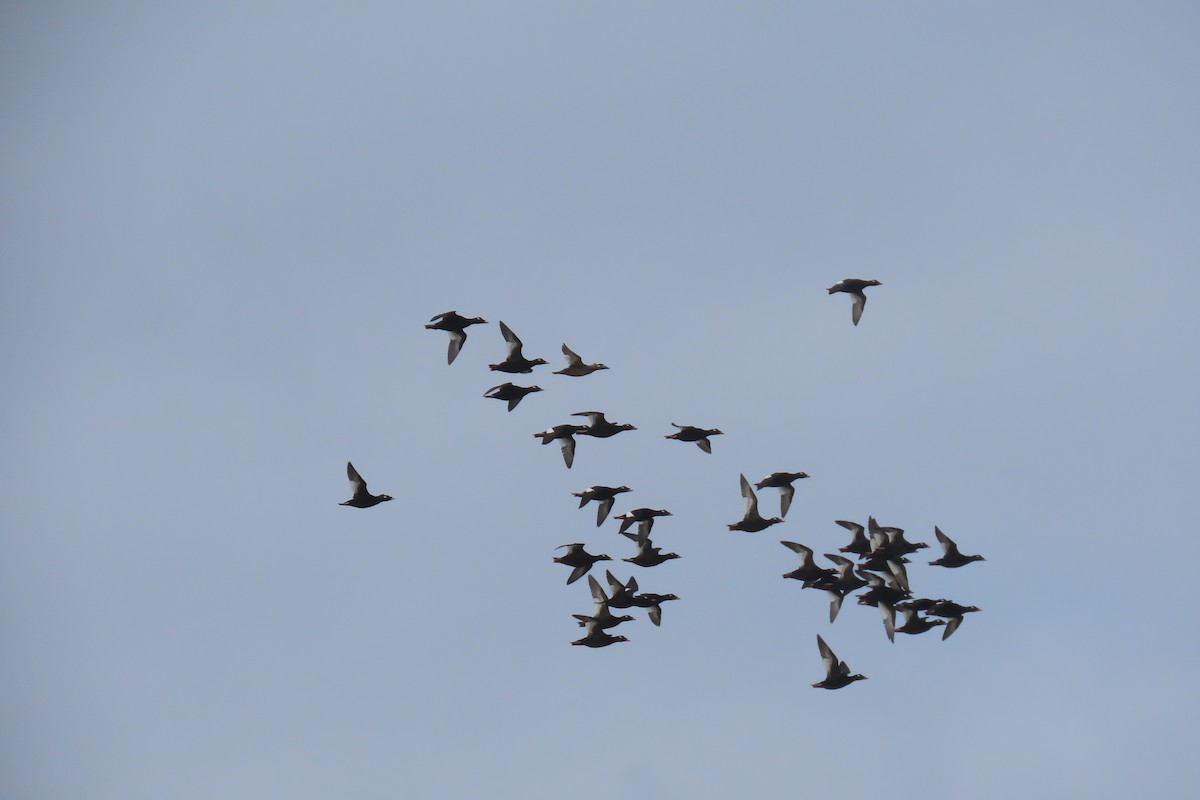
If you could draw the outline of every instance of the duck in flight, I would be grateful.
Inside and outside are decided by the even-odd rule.
[[[534,366],[549,364],[546,360],[541,358],[528,359],[522,354],[523,343],[504,322],[500,320],[499,325],[503,336],[507,344],[506,358],[499,363],[488,365],[491,370],[509,373],[531,373]]]
[[[431,318],[430,323],[425,325],[426,329],[447,331],[450,338],[447,359],[447,364],[453,364],[467,338],[466,327],[477,324],[486,324],[486,320],[480,317],[468,318],[460,315],[455,311],[449,311],[438,314]]]
[[[852,317],[853,324],[857,326],[862,315],[866,300],[864,289],[868,287],[881,285],[880,280],[867,280],[856,278],[846,278],[828,289],[829,294],[841,292],[850,294],[853,298]]]
[[[369,492],[365,481],[353,466],[351,462],[347,462],[347,472],[352,488],[353,494],[352,498],[338,505],[360,508],[368,508],[383,502],[390,501],[395,498],[385,494],[373,495]]]

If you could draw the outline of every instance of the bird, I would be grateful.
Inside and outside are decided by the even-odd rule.
[[[563,458],[567,468],[572,468],[575,449],[575,442],[573,435],[582,430],[584,426],[565,424],[554,426],[544,431],[531,434],[542,439],[541,444],[546,445],[555,440],[559,440]]]
[[[570,416],[581,416],[589,418],[589,423],[579,434],[600,438],[608,438],[626,430],[636,430],[635,425],[624,423],[613,423],[607,420],[603,412],[593,411],[575,412]]]
[[[839,552],[861,555],[868,553],[871,549],[871,545],[866,536],[864,526],[847,520],[836,520],[835,523],[851,531],[852,535],[852,539],[850,544],[844,547],[839,548]]]
[[[943,641],[950,637],[961,624],[964,614],[981,611],[977,606],[963,606],[948,600],[941,599],[934,602],[927,611],[928,615],[942,617],[948,619],[942,637]]]
[[[546,360],[541,358],[527,359],[522,352],[522,342],[504,322],[500,320],[499,324],[502,334],[507,343],[507,354],[505,359],[500,363],[488,365],[491,370],[509,373],[531,373],[534,366],[549,364]]]
[[[987,560],[981,555],[967,555],[961,554],[955,542],[943,533],[939,527],[935,526],[935,534],[943,549],[944,554],[941,558],[928,562],[931,565],[941,566],[949,568],[958,568],[975,561]]]
[[[513,411],[524,397],[531,393],[544,391],[537,385],[526,387],[518,386],[510,382],[506,382],[488,389],[483,397],[507,401],[509,412]]]
[[[368,491],[367,484],[354,467],[351,462],[347,462],[347,474],[352,486],[353,494],[352,498],[338,505],[360,508],[368,508],[383,502],[394,500],[392,496],[384,494],[373,495]]]
[[[661,625],[661,604],[668,601],[679,600],[678,596],[674,594],[639,593],[632,597],[632,606],[647,609],[647,616],[656,627]]]
[[[680,430],[663,438],[673,439],[685,442],[694,442],[703,452],[711,454],[711,443],[708,437],[724,433],[718,429],[704,429],[692,426],[680,425],[672,422],[671,425]]]
[[[596,526],[601,526],[611,511],[615,495],[632,491],[628,486],[611,487],[596,485],[584,491],[571,493],[575,496],[580,498],[579,508],[583,508],[590,500],[596,500],[598,504]]]
[[[450,338],[447,359],[447,364],[452,364],[458,355],[467,337],[466,327],[476,324],[486,324],[486,320],[480,317],[466,318],[453,311],[449,311],[438,314],[431,318],[430,324],[425,325],[426,329],[440,330],[448,332]]]
[[[743,474],[740,477],[741,494],[744,500],[744,515],[742,520],[727,526],[730,531],[759,532],[774,524],[782,522],[782,518],[776,517],[768,519],[764,518],[759,514],[757,498],[753,489]]]
[[[775,472],[758,482],[755,486],[758,490],[769,487],[781,489],[781,517],[785,517],[794,497],[795,490],[792,485],[793,481],[810,477],[806,472]]]
[[[825,679],[811,685],[815,688],[821,688],[831,690],[840,689],[856,681],[868,679],[862,674],[851,674],[848,666],[845,661],[840,661],[829,646],[825,642],[820,635],[816,635],[817,641],[826,674]]]
[[[588,579],[594,605],[592,616],[580,615],[573,615],[578,621],[579,626],[583,627],[593,622],[602,629],[612,628],[624,622],[634,620],[631,615],[613,615],[609,607],[609,600],[600,584],[594,577],[589,575]]]
[[[626,583],[621,581],[606,569],[606,579],[612,592],[611,596],[608,597],[607,602],[610,607],[620,609],[630,608],[634,606],[634,598],[638,590],[637,580],[632,575]],[[591,575],[589,576],[589,585],[592,581]],[[592,593],[595,594],[595,586]]]
[[[604,647],[615,643],[628,641],[628,638],[622,635],[613,635],[609,634],[597,623],[593,621],[585,623],[587,632],[585,636],[570,643],[575,646],[581,645],[593,648]]]
[[[801,562],[799,567],[792,572],[784,574],[783,577],[808,582],[815,582],[827,578],[836,578],[836,570],[818,567],[813,558],[813,549],[792,541],[781,540],[780,543],[798,555]]]
[[[855,326],[859,323],[866,300],[864,289],[868,287],[881,285],[880,280],[867,280],[855,278],[846,278],[828,289],[828,293],[844,292],[853,295],[852,321]]]
[[[574,352],[563,342],[561,349],[563,353],[566,357],[568,362],[567,366],[560,370],[552,372],[555,374],[578,377],[587,375],[599,370],[610,369],[607,365],[601,363],[589,364],[585,364],[580,356]]]
[[[904,616],[905,621],[903,625],[895,628],[895,631],[912,635],[923,633],[937,626],[946,625],[945,621],[941,619],[932,620],[925,617],[921,617],[917,609],[903,605],[900,609]]]
[[[554,557],[553,561],[573,568],[572,572],[565,583],[569,585],[585,575],[596,562],[603,561],[612,561],[611,557],[607,555],[593,555],[586,552],[584,543],[572,543],[559,546],[556,550],[566,548],[567,552],[561,556]]]
[[[635,521],[643,525],[647,535],[652,528],[655,517],[666,516],[672,516],[672,513],[664,509],[636,508],[621,515],[617,515],[613,517],[622,521],[619,532],[623,533],[629,529]]]
[[[647,531],[641,530],[635,535],[625,534],[634,538],[638,546],[637,554],[631,558],[625,558],[621,560],[643,567],[651,567],[659,565],[669,560],[680,558],[677,553],[662,553],[660,548],[653,545]]]

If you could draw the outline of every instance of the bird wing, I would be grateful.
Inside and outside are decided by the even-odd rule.
[[[347,461],[347,474],[352,486],[353,493],[355,497],[368,494],[367,485],[365,481],[353,466],[351,462]]]
[[[575,441],[572,435],[568,435],[560,438],[560,444],[565,464],[568,468],[572,468],[575,450]]]
[[[881,600],[878,603],[886,633],[890,641],[894,642],[895,622],[895,608],[890,604]]]
[[[785,517],[791,505],[795,492],[794,487],[789,484],[780,487],[781,497],[781,517]]]
[[[614,498],[609,498],[598,502],[597,517],[596,523],[597,527],[601,526],[610,512],[614,504]]]
[[[563,342],[561,350],[568,360],[568,367],[570,367],[582,365],[582,358],[574,352]]]
[[[575,582],[589,571],[591,567],[591,563],[585,563],[573,569],[566,582],[569,585]]]
[[[449,331],[448,364],[452,364],[458,355],[467,337],[465,331]]]
[[[448,311],[437,314],[430,318],[430,322],[434,322],[439,321],[445,318],[456,314],[456,311]]]
[[[499,324],[502,334],[507,344],[507,354],[509,358],[520,355],[523,346],[521,341],[511,329],[501,320]]]
[[[594,602],[598,606],[607,604],[608,597],[597,579],[589,574],[588,579],[589,585]],[[608,574],[611,578],[611,573]]]
[[[817,640],[820,653],[827,676],[834,676],[838,663],[838,659],[832,650],[826,643],[818,633]]]
[[[743,474],[740,477],[741,493],[744,499],[744,518],[748,519],[759,515],[757,498],[753,489]]]
[[[957,617],[952,617],[948,620],[943,633],[942,638],[943,641],[950,637],[961,624],[963,620],[962,615]]]
[[[862,315],[866,300],[865,294],[861,290],[856,292],[851,293],[853,297],[852,316],[852,322],[856,327]]]
[[[699,448],[706,453],[712,454],[711,443],[707,438],[702,438],[696,441],[696,443]]]
[[[955,542],[943,533],[941,532],[939,527],[935,526],[935,534],[943,549],[945,556],[955,557],[960,555],[959,551]]]

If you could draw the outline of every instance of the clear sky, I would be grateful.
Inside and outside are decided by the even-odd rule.
[[[1200,250],[1200,11],[1194,3],[81,3],[9,4],[0,15],[0,352],[7,386],[0,460],[0,796],[25,800],[181,800],[221,798],[721,798],[793,794],[941,798],[1196,796],[1200,656],[1188,528],[1198,484],[1197,254]],[[911,564],[915,592],[981,606],[946,643],[933,634],[887,642],[876,611],[849,603],[831,626],[825,596],[779,578],[797,563],[780,538],[830,552],[848,539],[832,521],[872,516],[932,544],[934,524],[989,561],[953,571]],[[613,567],[649,591],[678,593],[657,629],[640,616],[620,629],[631,641],[597,651],[568,645],[591,598],[551,556],[575,540],[620,559],[634,548],[570,495],[597,482],[634,487],[616,506],[669,508],[655,541],[684,557],[655,568]],[[726,532],[741,513],[738,473],[756,481],[774,470],[808,471],[785,523],[757,535]],[[505,379],[485,366],[502,358],[501,319],[552,364],[527,377],[545,388],[511,413],[482,392]],[[596,408],[639,430],[579,444],[573,470],[529,434]],[[448,367],[445,335],[421,326],[446,309],[487,318]],[[867,682],[821,692],[818,632]],[[859,327],[850,325],[850,298],[824,291],[843,277],[878,278]],[[345,509],[347,459],[392,503]],[[662,438],[675,422],[722,428],[710,454]],[[556,376],[562,343],[612,369],[579,379]]]

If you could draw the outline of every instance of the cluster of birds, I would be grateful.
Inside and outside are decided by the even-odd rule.
[[[825,554],[834,567],[818,567],[810,547],[786,540],[781,543],[801,557],[800,566],[782,577],[800,580],[805,588],[823,589],[830,596],[830,622],[835,621],[845,596],[866,587],[858,602],[880,608],[888,638],[894,641],[895,631],[914,635],[944,625],[943,641],[959,627],[965,614],[980,610],[944,599],[915,598],[909,590],[906,556],[929,545],[907,542],[902,528],[879,526],[872,516],[866,527],[842,519],[836,522],[854,534],[851,543],[839,551],[859,556],[859,564],[842,555]],[[567,585],[587,576],[593,604],[590,614],[573,614],[586,635],[570,644],[595,648],[629,640],[608,631],[634,617],[612,612],[641,607],[655,626],[661,625],[663,603],[679,599],[676,595],[642,592],[635,577],[622,580],[606,569],[607,590],[589,571],[597,562],[614,560],[607,554],[590,554],[582,541],[559,546],[565,552],[552,560],[571,569]],[[739,476],[744,508],[743,518],[727,525],[729,530],[755,534],[783,521],[795,495],[794,481],[810,477],[804,472],[774,472],[752,486],[744,474]],[[650,536],[656,519],[672,515],[668,510],[640,507],[612,517],[620,522],[619,533],[636,543],[636,553],[621,560],[642,568],[653,568],[681,556],[656,546]],[[604,439],[637,428],[631,424],[610,422],[601,411],[580,411],[570,416],[587,418],[586,424],[563,423],[533,434],[544,445],[558,441],[566,468],[573,467],[577,435]],[[425,327],[449,333],[447,364],[453,364],[467,340],[467,328],[488,321],[450,311],[435,315]],[[498,323],[506,345],[506,357],[488,368],[508,374],[530,374],[535,367],[549,364],[544,358],[526,358],[520,338],[502,321]],[[819,635],[818,648],[827,674],[813,687],[836,690],[866,677],[850,672]],[[605,524],[619,495],[633,491],[630,487],[596,485],[575,494],[581,508],[594,501],[597,505],[596,527]],[[663,438],[696,444],[705,453],[712,454],[712,437],[723,434],[720,429],[670,423],[676,430]],[[367,508],[394,499],[386,494],[373,495],[351,462],[346,467],[354,495],[340,505]],[[848,293],[853,297],[852,322],[858,325],[865,305],[864,288],[881,285],[878,280],[846,279],[829,288],[828,293]],[[489,388],[483,396],[506,402],[509,413],[529,394],[544,391],[538,385],[522,386],[507,382]],[[554,374],[580,378],[608,368],[604,363],[587,363],[563,342],[561,350],[568,363]],[[984,557],[961,554],[953,541],[934,528],[945,555],[929,564],[946,567],[960,567]],[[761,515],[755,489],[776,488],[780,490],[780,516],[767,518]],[[904,624],[895,626],[896,611],[904,616]]]

